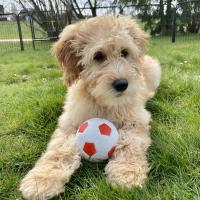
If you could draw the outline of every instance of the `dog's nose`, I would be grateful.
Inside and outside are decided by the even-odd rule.
[[[113,87],[116,91],[121,92],[125,91],[126,90],[128,86],[128,82],[127,79],[116,79],[112,84]]]

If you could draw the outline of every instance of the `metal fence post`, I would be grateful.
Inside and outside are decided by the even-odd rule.
[[[33,15],[29,15],[30,19],[30,25],[32,40],[32,44],[34,51],[35,49],[35,35],[34,24],[32,16]]]
[[[123,8],[120,4],[119,9],[119,14],[122,15],[123,15]]]
[[[173,9],[172,24],[172,43],[175,43],[176,39],[176,14],[177,8],[175,5]]]
[[[71,24],[72,22],[72,14],[71,9],[69,10],[67,10],[68,24]]]
[[[16,15],[16,19],[17,23],[19,36],[20,42],[21,51],[24,51],[24,46],[22,36],[21,26],[20,23],[20,19],[19,15]]]

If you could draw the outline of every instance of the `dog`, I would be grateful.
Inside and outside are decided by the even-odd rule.
[[[62,114],[59,119],[58,126],[53,135],[45,151],[32,169],[21,182],[20,189],[25,199],[42,199],[44,200],[52,198],[60,193],[64,192],[64,187],[72,175],[79,167],[81,163],[81,155],[75,141],[75,134],[80,124],[86,120],[97,117],[107,119],[114,123],[118,130],[119,134],[119,142],[113,156],[108,162],[105,168],[105,172],[107,180],[113,187],[120,187],[126,189],[130,189],[135,186],[142,186],[146,178],[149,171],[149,165],[146,157],[148,148],[151,143],[149,122],[151,118],[150,113],[144,108],[147,100],[154,96],[156,90],[159,85],[161,72],[159,62],[155,59],[145,54],[146,46],[148,42],[148,35],[142,31],[134,20],[127,16],[98,16],[67,26],[60,35],[59,40],[53,45],[53,53],[64,70],[64,80],[68,87],[68,92]]]

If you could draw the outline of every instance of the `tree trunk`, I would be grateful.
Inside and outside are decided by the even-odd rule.
[[[158,33],[163,34],[165,34],[166,30],[165,29],[165,20],[164,11],[164,7],[163,0],[160,0],[160,8],[159,12],[160,22],[160,28],[158,29]]]
[[[171,33],[171,29],[172,15],[172,7],[171,2],[172,4],[172,0],[167,0],[167,4],[166,17],[166,33],[169,34]]]

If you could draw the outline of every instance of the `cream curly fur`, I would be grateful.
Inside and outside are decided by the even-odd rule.
[[[80,165],[81,161],[80,153],[76,145],[74,137],[77,129],[82,122],[90,118],[97,117],[106,118],[115,124],[118,129],[120,135],[120,139],[116,150],[112,159],[110,159],[105,169],[108,182],[113,186],[118,186],[129,189],[135,186],[141,186],[146,179],[149,168],[146,156],[148,148],[151,142],[149,130],[150,114],[145,108],[146,101],[153,96],[160,81],[160,69],[158,61],[144,54],[148,37],[137,25],[131,18],[122,16],[118,17],[102,16],[82,21],[66,27],[61,34],[59,39],[55,44],[53,48],[53,52],[64,70],[64,80],[69,85],[63,113],[59,118],[58,127],[54,133],[48,146],[45,152],[37,162],[34,167],[25,177],[21,183],[20,189],[25,199],[49,199],[64,191],[64,185],[69,181],[71,176]],[[126,78],[128,81],[128,88],[122,93],[117,92],[112,86],[113,81],[120,78]],[[105,57],[104,61],[97,61],[93,59],[97,52],[102,52]],[[128,53],[128,57],[122,57],[121,52],[125,49]]]

